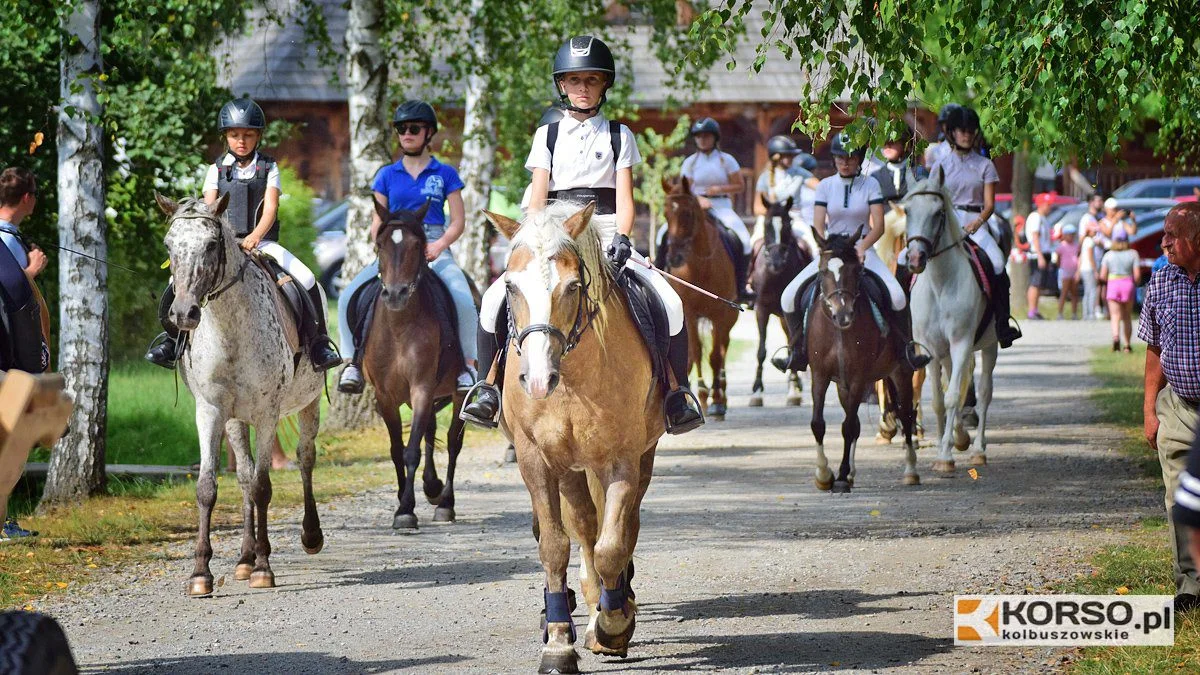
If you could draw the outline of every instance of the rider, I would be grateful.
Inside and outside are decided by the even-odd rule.
[[[878,181],[860,174],[862,160],[866,153],[864,148],[848,150],[849,137],[844,132],[832,138],[831,149],[837,173],[820,181],[818,186],[813,226],[817,234],[824,238],[834,234],[851,235],[869,221],[869,229],[855,246],[865,269],[881,281],[887,290],[890,300],[889,325],[902,336],[905,347],[904,357],[914,369],[923,368],[929,361],[929,357],[918,353],[912,338],[911,319],[904,290],[876,253],[872,245],[883,235],[883,198]],[[804,330],[804,308],[799,306],[798,299],[803,296],[803,287],[818,274],[819,258],[809,264],[785,289],[781,301],[792,338],[787,356],[779,355],[771,361],[782,372],[807,369],[807,351]]]
[[[208,167],[203,186],[205,204],[212,205],[223,195],[230,194],[229,204],[225,214],[246,251],[257,250],[273,259],[306,291],[307,306],[301,309],[306,315],[302,329],[308,339],[308,351],[314,370],[321,373],[342,362],[328,337],[323,298],[315,276],[302,262],[278,243],[280,225],[277,218],[279,200],[282,193],[279,169],[274,159],[258,151],[266,121],[260,106],[249,98],[238,98],[225,104],[218,114],[218,129],[225,137],[227,151]],[[145,356],[147,361],[172,370],[178,358],[178,332],[167,320],[166,315],[174,298],[174,286],[169,284],[163,295],[160,306],[160,320],[166,331],[157,337]]]
[[[424,229],[427,240],[425,257],[431,269],[445,284],[454,302],[459,340],[465,365],[457,380],[457,389],[465,393],[476,381],[476,346],[474,334],[478,316],[470,284],[450,253],[450,246],[464,233],[465,211],[461,193],[464,184],[453,166],[439,162],[429,151],[431,140],[438,130],[438,121],[432,105],[420,100],[408,100],[399,105],[393,117],[393,125],[398,135],[402,159],[378,171],[373,183],[374,199],[390,211],[418,209],[428,201],[429,205],[424,221]],[[338,306],[342,350],[349,360],[339,379],[338,390],[347,393],[362,393],[364,384],[355,337],[348,323],[348,313],[355,291],[380,274],[377,259],[362,269],[340,295]],[[370,240],[374,242],[383,220],[375,213],[370,229]],[[443,207],[449,205],[449,226]]]
[[[900,133],[895,135],[884,142],[881,153],[886,163],[883,167],[871,174],[879,183],[884,197],[888,202],[897,202],[904,197],[910,185],[914,184],[928,176],[928,172],[922,167],[914,165],[911,158],[915,136],[912,126],[906,121]]]
[[[992,161],[978,153],[976,143],[980,128],[979,115],[970,107],[961,106],[949,112],[945,125],[947,139],[953,147],[953,152],[939,160],[929,170],[935,176],[940,170],[943,175],[943,184],[950,196],[960,223],[969,236],[985,253],[991,265],[993,287],[992,298],[997,338],[1002,348],[1007,348],[1022,334],[1010,324],[1010,280],[1004,265],[1005,257],[987,225],[994,210],[995,191],[1000,178]]]
[[[941,106],[937,119],[937,143],[930,144],[926,149],[924,157],[926,167],[931,169],[934,164],[947,155],[953,152],[950,142],[949,133],[946,129],[946,124],[951,114],[962,107],[956,103],[949,103]]]
[[[533,174],[529,210],[542,210],[549,199],[596,201],[596,211],[592,221],[598,228],[614,267],[637,275],[655,289],[666,308],[670,334],[668,360],[679,386],[666,396],[665,413],[668,433],[682,433],[700,426],[704,421],[688,390],[688,345],[681,299],[661,276],[628,260],[635,254],[628,236],[633,226],[632,167],[641,161],[632,132],[624,124],[612,124],[599,112],[615,79],[615,63],[611,51],[602,41],[590,36],[577,36],[564,43],[555,55],[552,76],[566,114],[556,125],[541,126],[536,130],[526,166]],[[496,332],[504,327],[498,319],[504,301],[505,283],[502,276],[485,292],[480,314],[479,353],[484,370],[492,365],[500,344],[509,338]],[[493,428],[500,410],[500,393],[497,387],[485,381],[476,386],[477,397],[463,409],[462,419]],[[549,145],[552,129],[555,135],[553,149]]]
[[[755,229],[751,238],[752,248],[756,248],[765,235],[764,227],[767,209],[763,202],[764,196],[769,203],[783,202],[790,198],[793,200],[793,210],[803,212],[802,206],[814,192],[819,183],[811,171],[815,164],[815,158],[799,149],[791,136],[779,135],[768,140],[769,167],[758,177],[752,211],[757,215]],[[801,225],[800,218],[792,217],[793,230],[803,229],[803,239],[809,246],[811,251],[817,251],[815,242],[811,236],[811,220]]]

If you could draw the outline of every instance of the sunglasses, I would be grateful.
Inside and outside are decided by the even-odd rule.
[[[428,128],[426,125],[417,123],[407,124],[400,123],[395,125],[396,131],[401,135],[420,135]]]

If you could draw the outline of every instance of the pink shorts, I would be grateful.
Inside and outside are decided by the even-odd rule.
[[[1134,280],[1130,277],[1123,277],[1119,278],[1110,278],[1107,284],[1107,300],[1115,301],[1121,303],[1131,302],[1135,296],[1135,287]]]

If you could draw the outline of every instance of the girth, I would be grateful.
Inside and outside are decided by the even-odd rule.
[[[573,188],[563,190],[553,190],[548,192],[548,198],[556,200],[568,200],[584,204],[595,201],[596,205],[596,215],[612,215],[616,213],[616,188]]]

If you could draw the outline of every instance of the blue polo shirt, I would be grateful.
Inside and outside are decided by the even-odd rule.
[[[444,207],[445,199],[451,194],[462,189],[465,185],[454,168],[431,157],[429,163],[415,180],[405,169],[402,161],[383,167],[377,174],[372,187],[374,191],[386,195],[389,210],[417,210],[428,200],[432,200],[424,221],[426,225],[442,227],[446,222]]]

